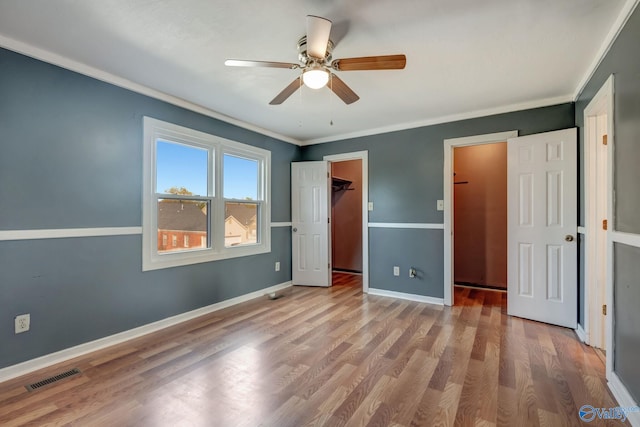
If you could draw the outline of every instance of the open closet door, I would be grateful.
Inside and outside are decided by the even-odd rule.
[[[529,319],[572,328],[577,326],[577,151],[576,128],[508,139],[508,314]]]
[[[318,286],[331,287],[330,242],[330,186],[329,161],[315,161],[313,162],[292,162],[291,176],[292,212],[292,281],[294,285]]]

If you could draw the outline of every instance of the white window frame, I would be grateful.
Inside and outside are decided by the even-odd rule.
[[[224,216],[225,202],[236,203],[256,204],[257,206],[258,223],[257,238],[260,242],[263,230],[260,229],[260,221],[266,209],[265,202],[261,198],[261,194],[264,194],[264,190],[266,186],[263,170],[264,166],[264,162],[252,152],[247,150],[228,147],[224,147],[221,156],[222,165],[224,162],[224,155],[228,155],[240,158],[257,161],[258,165],[258,178],[257,187],[258,200],[251,200],[226,198],[223,189],[220,193],[222,198],[222,214]],[[248,246],[256,244],[249,244],[234,246],[227,246],[227,248],[236,248]],[[224,170],[222,166],[221,171],[221,175],[224,176]],[[224,223],[223,223],[222,233],[225,234]]]
[[[270,151],[244,144],[148,117],[144,117],[143,122],[144,133],[143,146],[143,195],[142,218],[143,241],[142,270],[146,271],[252,255],[271,252],[270,211],[271,155]],[[165,198],[163,194],[156,192],[156,143],[158,139],[206,149],[209,151],[208,194],[200,196],[175,196],[181,198],[189,198],[206,199],[210,204],[209,220],[210,240],[207,248],[192,248],[188,250],[166,253],[158,253],[157,203],[160,198]],[[258,179],[258,200],[254,201],[259,203],[258,227],[258,242],[253,244],[225,247],[224,240],[224,217],[225,201],[223,193],[223,154],[232,155],[258,161],[259,168]]]

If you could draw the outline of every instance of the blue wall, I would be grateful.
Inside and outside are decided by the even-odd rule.
[[[272,222],[290,222],[290,162],[299,159],[300,149],[293,145],[253,132],[48,64],[0,48],[0,230],[11,230],[141,226],[142,180],[142,116],[148,116],[269,150],[272,154]],[[290,228],[272,228],[272,253],[142,273],[141,267],[142,241],[141,235],[13,241],[0,241],[0,368],[267,287],[289,281],[291,277]],[[30,332],[14,335],[13,316],[30,312],[32,325]],[[281,271],[274,272],[274,261],[282,262]]]
[[[443,172],[444,156],[443,141],[446,139],[507,131],[518,130],[520,136],[574,127],[574,104],[568,103],[549,107],[533,109],[358,138],[303,147],[302,156],[304,160],[320,160],[325,155],[368,150],[369,176],[369,200],[374,203],[374,210],[369,213],[369,222],[396,223],[443,223],[443,213],[436,210],[436,201],[443,198]],[[443,246],[443,230],[430,230],[387,228],[369,228],[369,243],[370,287],[380,289],[440,298],[444,297]],[[414,280],[408,277],[408,267],[415,267],[420,274]],[[401,266],[401,277],[393,277],[393,266]]]
[[[580,150],[582,158],[584,151],[584,110],[610,75],[614,73],[614,184],[615,200],[613,230],[640,235],[640,192],[637,187],[640,180],[640,168],[638,164],[640,160],[640,55],[638,55],[638,43],[640,39],[640,9],[637,8],[631,16],[576,101],[575,121],[580,130]],[[637,360],[640,349],[640,279],[638,266],[640,266],[640,249],[616,243],[615,248],[614,284],[613,284],[615,313],[614,322],[614,371],[637,402],[640,402],[640,369]],[[581,217],[584,218],[584,202],[582,202]],[[584,325],[584,315],[579,322]],[[585,288],[581,281],[581,291]],[[582,186],[581,196],[585,192]]]

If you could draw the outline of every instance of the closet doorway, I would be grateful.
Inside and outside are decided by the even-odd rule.
[[[454,284],[459,285],[477,287],[506,291],[507,287],[507,142],[454,147],[453,211],[454,215],[454,251]]]
[[[481,255],[472,261],[475,264],[483,264],[482,257],[492,256],[491,252],[487,251],[486,243],[480,243],[481,237],[483,241],[487,233],[485,222],[474,220],[477,225],[469,228],[470,232],[466,232],[458,216],[458,225],[455,225],[456,204],[461,205],[460,199],[455,203],[454,198],[457,187],[465,187],[463,191],[470,192],[478,185],[478,179],[471,176],[463,169],[456,171],[455,158],[455,149],[469,147],[486,146],[501,144],[507,145],[506,140],[519,136],[517,131],[510,131],[449,139],[444,140],[444,166],[443,170],[444,196],[444,303],[449,306],[454,305],[454,286],[457,280],[470,283],[483,280],[489,284],[487,271],[472,276],[468,276],[474,268],[459,270],[455,278],[458,265],[465,261],[455,258],[455,249],[462,250],[461,256],[466,256],[464,244],[478,248],[479,252],[489,255]],[[481,166],[487,162],[489,158],[476,158],[472,165]],[[506,177],[507,159],[504,159],[504,172],[505,186],[503,191],[505,199],[507,196]],[[507,273],[506,236],[504,242],[504,272]],[[494,191],[493,189],[483,190],[482,195],[476,203],[481,203],[483,198]],[[508,211],[505,206],[504,213],[504,226],[506,231],[507,224],[506,215]],[[457,237],[458,227],[462,227],[461,235]],[[468,184],[460,184],[467,180]],[[486,167],[493,167],[488,163]],[[467,275],[461,278],[460,274]],[[500,270],[494,267],[494,271]],[[462,195],[459,191],[458,196]]]
[[[331,263],[334,281],[338,280],[342,281],[347,280],[353,283],[362,283],[363,292],[368,292],[368,203],[367,152],[357,152],[338,155],[325,156],[324,160],[330,161],[331,179]],[[360,276],[361,280],[349,280],[349,276]]]

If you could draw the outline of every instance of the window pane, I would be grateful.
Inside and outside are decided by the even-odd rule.
[[[258,161],[243,158],[225,154],[224,157],[224,185],[223,196],[227,199],[252,200],[258,200]]]
[[[258,203],[253,203],[225,202],[225,246],[228,247],[250,244],[256,244],[258,241],[258,232],[257,228],[258,218]]]
[[[197,201],[192,200],[184,201],[172,199],[160,199],[158,202],[158,252],[163,253],[206,248],[209,240],[208,235],[208,219],[209,203],[207,200]]]
[[[157,155],[156,166],[157,173],[156,178],[156,193],[162,193],[207,196],[207,180],[208,150],[166,141],[158,140],[156,155]]]

